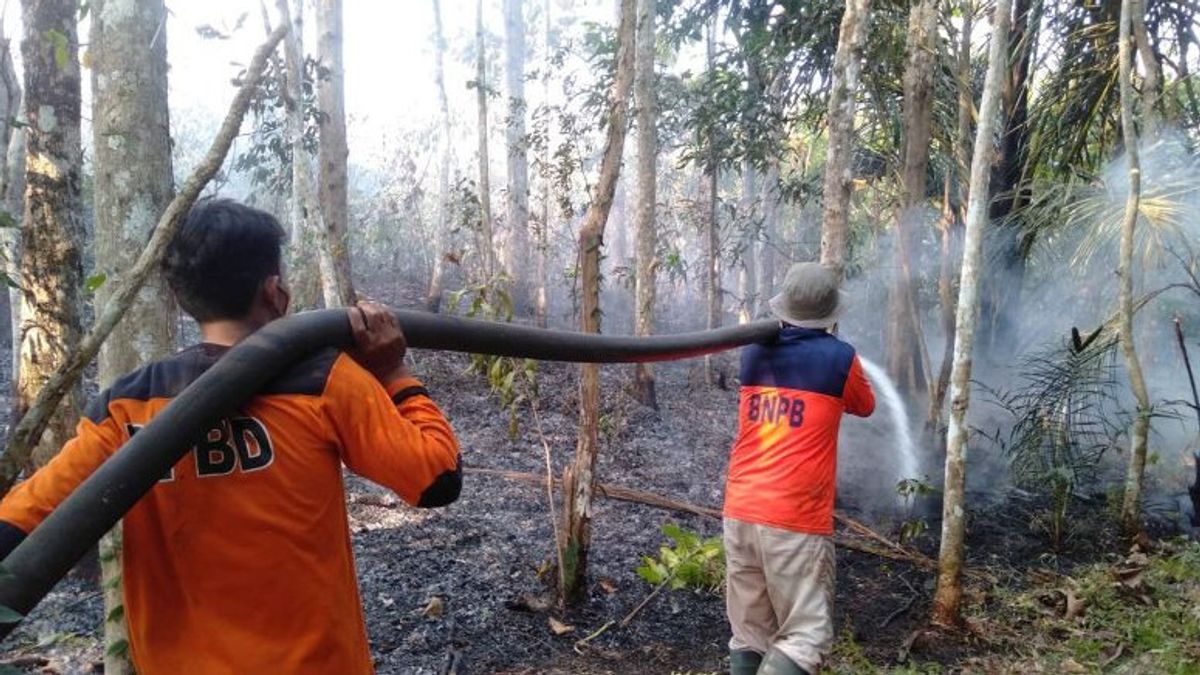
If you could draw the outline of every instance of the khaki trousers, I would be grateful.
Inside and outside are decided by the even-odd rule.
[[[796,532],[726,518],[723,522],[727,572],[727,611],[732,630],[730,650],[752,650],[764,654],[774,647],[810,673],[816,673],[832,648],[833,634],[832,614],[835,586],[835,562],[834,547],[830,537]]]

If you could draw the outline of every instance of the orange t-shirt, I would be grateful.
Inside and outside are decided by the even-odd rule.
[[[289,673],[372,673],[373,669],[358,591],[345,504],[342,465],[397,492],[409,505],[440,506],[456,500],[461,482],[459,448],[451,427],[418,380],[410,378],[384,386],[345,354],[331,350],[316,354],[267,386],[260,394],[215,427],[124,518],[124,579],[131,652],[136,671],[146,674]],[[0,505],[0,521],[29,533],[83,480],[223,354],[226,348],[201,344],[121,378],[95,401],[79,424],[78,433],[51,462],[13,490]]]
[[[746,346],[742,354],[738,433],[732,450],[725,493],[724,515],[733,519],[800,532],[825,535],[832,534],[836,479],[837,440],[843,412],[866,417],[874,411],[874,395],[853,348],[824,331],[786,326],[773,344]]]

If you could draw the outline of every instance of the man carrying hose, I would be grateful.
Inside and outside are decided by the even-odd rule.
[[[774,343],[746,347],[742,354],[738,434],[732,450],[725,493],[724,536],[727,564],[727,610],[732,629],[730,675],[795,675],[816,673],[833,643],[832,609],[835,587],[835,558],[832,540],[838,430],[843,412],[866,417],[874,411],[875,399],[854,348],[830,334],[842,303],[837,275],[815,263],[801,263],[789,269],[780,294],[770,300],[771,310],[783,323]]]
[[[425,508],[453,503],[462,486],[458,443],[447,420],[403,363],[407,344],[392,312],[371,302],[348,309],[356,347],[351,352],[320,351],[298,364],[217,425],[124,517],[124,584],[132,660],[138,673],[373,673],[357,584],[346,513],[342,466],[396,491],[407,503]],[[280,272],[284,230],[271,215],[227,200],[208,200],[195,206],[167,250],[162,270],[180,306],[199,323],[202,342],[121,378],[90,404],[73,440],[48,464],[16,488],[0,503],[0,555],[5,556],[82,481],[231,347],[287,311],[290,297]]]

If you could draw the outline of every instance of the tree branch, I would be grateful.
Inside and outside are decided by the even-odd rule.
[[[91,329],[68,359],[48,380],[27,412],[11,432],[4,454],[0,459],[0,489],[7,491],[44,431],[50,418],[66,394],[81,377],[84,369],[96,356],[104,342],[129,308],[147,279],[156,268],[180,224],[205,187],[220,168],[239,129],[263,74],[268,59],[287,31],[287,25],[281,25],[274,30],[266,41],[256,51],[221,127],[208,152],[161,215],[144,250],[97,317]]]

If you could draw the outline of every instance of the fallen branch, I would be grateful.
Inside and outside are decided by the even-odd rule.
[[[882,548],[834,534],[833,540],[836,546],[879,557],[907,562],[929,570],[936,570],[936,561],[917,551],[901,546],[861,523],[843,514],[835,514],[835,519],[857,535],[882,543],[887,547]],[[596,494],[615,500],[642,504],[659,508],[717,519],[723,518],[720,510],[673,500],[651,492],[598,483],[593,486]],[[501,478],[512,481],[541,487],[546,485],[546,478],[536,474],[494,469],[467,467],[464,472]],[[555,479],[554,487],[561,490],[561,481]]]
[[[118,282],[112,296],[98,314],[93,326],[64,364],[53,373],[42,388],[34,402],[10,434],[4,454],[0,459],[0,493],[8,490],[41,437],[51,417],[65,396],[79,380],[86,366],[94,360],[104,342],[132,304],[139,291],[160,262],[167,247],[182,221],[203,190],[223,164],[260,82],[269,57],[287,32],[287,26],[281,24],[256,51],[221,127],[208,152],[161,215],[149,240],[128,274]]]

